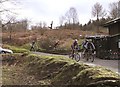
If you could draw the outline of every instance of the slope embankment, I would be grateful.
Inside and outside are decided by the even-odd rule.
[[[60,56],[47,56],[32,54],[22,54],[18,53],[20,54],[14,54],[10,55],[8,54],[2,55],[3,67],[3,84],[4,86],[9,85],[47,85],[58,86],[56,85],[63,86],[69,86],[69,85],[73,86],[78,85],[81,87],[120,87],[120,76],[110,70],[106,69],[102,67],[94,66],[96,67],[89,66],[85,64],[81,63],[77,63],[77,62],[66,57]]]

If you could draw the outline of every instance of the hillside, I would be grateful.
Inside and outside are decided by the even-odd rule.
[[[14,46],[19,46],[29,50],[31,46],[30,44],[31,44],[34,39],[36,43],[35,49],[37,50],[35,51],[39,51],[53,53],[65,54],[70,52],[71,50],[71,44],[72,44],[74,39],[78,39],[79,40],[79,44],[81,44],[84,39],[86,35],[96,35],[96,32],[90,31],[86,31],[75,29],[77,30],[63,29],[38,29],[34,30],[30,30],[23,32],[12,32],[10,35],[10,32],[9,31],[5,32],[2,33],[2,40],[3,44],[8,44]],[[59,39],[59,45],[58,45],[56,50],[53,49],[54,45]],[[104,35],[108,34],[107,33],[105,29],[101,34]],[[10,37],[11,36],[11,39]]]
[[[51,29],[53,30],[49,29],[38,29],[34,30],[30,30],[18,32],[14,32],[14,31],[10,33],[10,31],[2,32],[2,37],[3,43],[8,43],[10,39],[10,35],[11,37],[12,42],[13,40],[12,44],[22,45],[26,43],[28,43],[35,39],[36,40],[40,41],[41,40],[47,38],[51,38],[53,40],[58,40],[58,39],[62,41],[60,42],[64,42],[69,39],[73,39],[71,40],[78,38],[76,39],[81,39],[85,37],[87,35],[96,35],[96,32],[94,31],[86,31],[75,29],[76,30],[64,29]],[[106,35],[107,34],[107,30],[105,29],[101,29],[101,33],[102,35]],[[79,36],[82,35],[81,37]]]
[[[93,67],[86,65],[82,63],[78,63],[73,60],[70,59],[62,56],[44,56],[32,54],[28,54],[22,55],[24,54],[16,53],[18,54],[8,55],[2,55],[3,57],[3,77],[2,75],[3,80],[3,84],[4,86],[9,85],[53,85],[51,86],[60,85],[68,86],[71,85],[78,85],[82,87],[119,87],[120,85],[120,80],[119,75],[111,71],[101,67]]]

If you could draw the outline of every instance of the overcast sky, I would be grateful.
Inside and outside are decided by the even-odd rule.
[[[109,5],[110,3],[118,1],[119,0],[22,0],[20,4],[16,6],[17,10],[15,11],[18,13],[17,17],[18,19],[22,19],[27,18],[27,19],[32,21],[32,23],[37,23],[41,21],[45,21],[47,24],[47,26],[49,26],[51,22],[52,21],[53,21],[53,25],[55,26],[59,25],[59,17],[63,15],[68,11],[70,7],[72,7],[76,8],[79,18],[79,22],[82,24],[84,24],[88,22],[89,20],[95,18],[93,17],[92,17],[91,13],[93,5],[97,2],[99,2],[103,7],[104,8],[108,11]],[[11,5],[6,4],[7,7],[10,7]]]

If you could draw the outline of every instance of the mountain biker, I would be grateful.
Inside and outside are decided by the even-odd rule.
[[[78,40],[76,38],[71,46],[72,50],[72,54],[74,57],[73,53],[74,54],[77,49],[78,51]]]
[[[88,40],[85,39],[82,44],[82,49],[87,49],[87,46]]]
[[[33,40],[31,46],[30,51],[34,50],[35,52],[35,40]]]
[[[84,55],[86,51],[87,52],[91,50],[93,54],[95,50],[95,46],[92,41],[85,40],[83,43],[83,47],[84,51],[83,53]]]
[[[59,44],[59,42],[61,41],[57,40],[54,45],[55,46],[53,46],[55,50],[56,48]]]

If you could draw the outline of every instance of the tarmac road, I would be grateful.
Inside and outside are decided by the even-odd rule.
[[[91,66],[101,66],[106,68],[112,70],[112,71],[117,73],[120,74],[120,60],[106,60],[97,58],[96,57],[94,62],[85,61],[85,60],[81,58],[80,62],[84,63]],[[43,55],[52,55],[56,56],[54,55],[59,56],[63,56],[68,57],[68,55],[59,55],[46,53],[38,52],[33,52],[34,54]]]
[[[115,72],[119,74],[120,74],[120,60],[107,60],[96,58],[94,62],[91,62],[87,61],[86,63],[86,61],[82,59],[81,61],[82,61],[86,64],[93,66],[102,66]]]

